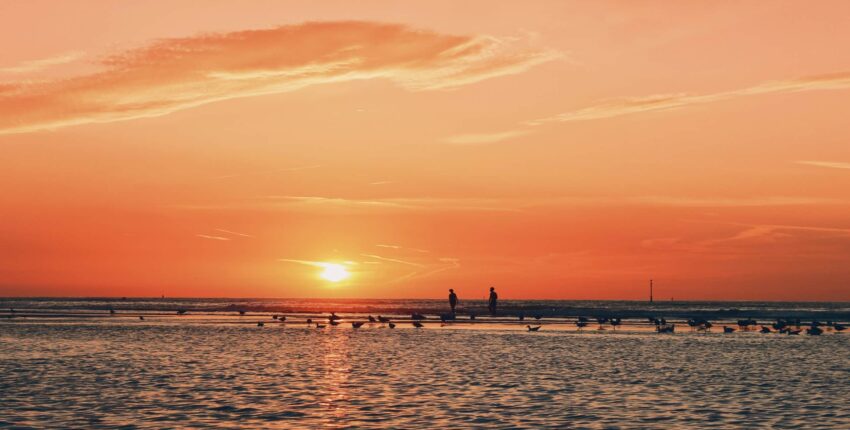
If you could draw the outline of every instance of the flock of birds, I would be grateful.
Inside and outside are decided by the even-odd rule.
[[[763,334],[773,333],[791,335],[799,335],[805,330],[805,334],[815,336],[823,334],[825,329],[830,331],[841,332],[847,329],[846,325],[837,322],[829,321],[822,323],[816,320],[804,324],[800,319],[778,319],[772,323],[762,324],[751,318],[736,321],[738,327],[722,325],[723,333],[732,333],[737,330],[744,331],[758,331]],[[368,323],[373,324],[377,323],[386,324],[390,328],[395,328],[397,324],[388,317],[379,315],[375,317],[369,315],[366,321],[350,321],[352,328],[357,329]],[[655,331],[659,333],[675,333],[676,325],[668,322],[665,318],[648,317],[648,322],[655,327]],[[714,326],[710,321],[701,318],[692,318],[687,320],[687,324],[693,332],[709,333]],[[332,311],[325,324],[314,322],[312,318],[306,318],[306,324],[323,330],[327,325],[336,326],[342,324],[343,318]],[[622,325],[622,318],[606,317],[594,317],[599,330],[604,330],[607,324],[615,330]],[[425,315],[418,313],[412,313],[410,319],[412,325],[416,328],[424,327],[422,321],[428,319]],[[578,316],[574,323],[579,331],[591,324],[590,318],[583,316]],[[440,322],[444,324],[457,319],[457,315],[453,312],[439,315]],[[526,325],[527,332],[536,332],[541,330],[542,324]],[[286,322],[286,316],[280,315],[272,315],[272,319],[281,322]],[[536,313],[530,317],[539,322],[544,316]],[[177,309],[177,315],[186,315],[189,311],[185,309]],[[525,321],[525,313],[520,313],[517,317],[519,321]],[[469,314],[469,320],[476,320],[476,314]],[[10,317],[15,314],[15,309],[9,308]],[[238,310],[240,316],[246,315],[246,310]],[[256,326],[265,327],[265,322],[259,321]],[[110,316],[116,314],[115,309],[109,309]],[[144,321],[145,317],[139,314],[138,319]]]

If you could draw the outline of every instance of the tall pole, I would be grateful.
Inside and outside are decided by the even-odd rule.
[[[651,278],[650,283],[650,293],[649,302],[652,303],[653,303],[653,281]]]

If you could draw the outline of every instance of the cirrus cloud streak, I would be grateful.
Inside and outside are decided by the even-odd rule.
[[[413,29],[403,25],[365,22],[314,22],[273,28],[160,40],[145,47],[110,56],[101,60],[102,72],[52,81],[17,81],[0,84],[0,134],[23,133],[81,124],[101,123],[164,115],[172,112],[221,100],[287,92],[313,85],[365,79],[383,78],[412,91],[454,88],[494,77],[518,73],[559,56],[555,51],[530,49],[514,38],[449,35]]]

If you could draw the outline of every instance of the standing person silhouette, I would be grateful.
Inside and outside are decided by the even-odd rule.
[[[449,289],[449,293],[450,293],[448,297],[450,306],[451,307],[451,311],[454,315],[455,309],[458,303],[458,298],[453,289]]]
[[[494,287],[490,287],[490,291],[488,303],[488,308],[491,314],[494,315],[496,314],[497,301],[498,297],[497,293],[495,291]]]

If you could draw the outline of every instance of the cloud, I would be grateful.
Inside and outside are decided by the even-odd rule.
[[[607,118],[637,113],[677,109],[691,105],[708,103],[727,100],[746,96],[819,90],[837,90],[850,88],[850,71],[832,74],[820,75],[780,81],[772,81],[736,90],[704,94],[662,94],[631,98],[625,98],[610,100],[591,106],[563,113],[553,116],[525,122],[526,125],[534,126],[552,122],[560,122],[583,121]]]
[[[464,134],[452,136],[443,139],[443,142],[454,144],[479,144],[494,143],[530,134],[533,131],[529,130],[518,129],[501,132],[481,134]]]
[[[360,254],[363,256],[382,261],[395,263],[407,265],[417,267],[424,267],[422,264],[410,262],[398,259],[384,257],[372,254]]]
[[[196,238],[197,237],[210,240],[224,241],[228,241],[231,239],[229,238],[220,236],[216,236],[200,234],[196,234]]]
[[[236,232],[224,229],[217,228],[213,230],[223,233],[232,235],[237,236],[252,238],[255,236],[243,233]]]
[[[559,54],[549,50],[530,49],[515,38],[449,35],[413,29],[403,25],[365,22],[312,22],[273,28],[160,40],[143,48],[131,50],[102,59],[103,70],[97,73],[46,82],[21,82],[5,84],[0,89],[0,134],[31,132],[81,124],[102,123],[157,116],[221,100],[287,92],[313,85],[365,79],[384,78],[412,91],[454,88],[494,77],[519,73],[535,65],[557,58]]]
[[[775,196],[759,196],[747,198],[709,198],[687,197],[653,196],[642,196],[624,199],[632,203],[665,206],[698,207],[748,207],[771,206],[818,205],[816,204],[846,204],[847,200],[832,199],[811,197]]]
[[[798,164],[808,165],[812,166],[829,168],[838,169],[850,169],[850,163],[844,162],[815,161],[809,161],[803,160],[795,162]]]
[[[64,53],[51,57],[41,59],[22,62],[14,66],[0,68],[0,74],[22,74],[38,72],[51,67],[71,63],[83,58],[86,53],[78,51],[73,51]]]
[[[549,123],[575,122],[602,119],[640,113],[684,108],[691,105],[722,101],[741,97],[777,93],[786,93],[819,90],[841,90],[850,88],[850,71],[778,81],[771,81],[735,90],[704,94],[673,93],[669,94],[659,94],[606,100],[590,106],[539,119],[525,121],[519,124],[526,127],[502,132],[458,135],[441,139],[445,143],[472,144],[494,143],[530,134],[534,127]]]
[[[399,245],[383,244],[377,244],[375,245],[376,247],[387,248],[397,250],[408,250],[413,251],[419,253],[429,253],[430,251],[424,249],[404,247]]]

